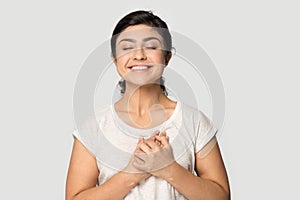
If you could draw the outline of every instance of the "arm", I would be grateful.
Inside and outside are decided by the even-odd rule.
[[[149,175],[142,173],[127,173],[122,171],[117,173],[104,183],[97,187],[97,180],[99,173],[97,166],[96,158],[75,138],[72,153],[67,177],[66,188],[66,200],[80,200],[87,199],[91,200],[112,199],[123,199],[130,191],[130,190],[142,180],[148,177]]]
[[[213,139],[208,146],[211,146],[212,142],[216,143],[211,147],[211,151],[203,158],[202,153],[204,152],[199,151],[196,155],[196,171],[199,176],[196,176],[180,165],[175,161],[174,161],[169,165],[157,170],[146,164],[140,165],[137,168],[150,170],[150,173],[155,176],[163,179],[167,181],[172,185],[182,194],[188,199],[219,200],[226,200],[230,199],[230,192],[226,172],[218,145],[215,139]],[[144,158],[145,162],[150,164],[155,163],[154,159],[158,160],[171,160],[173,155],[168,141],[168,136],[157,137],[157,138],[162,144],[159,151],[159,146],[152,142],[144,141],[145,144],[140,144],[139,146],[144,153],[152,156]],[[166,149],[170,149],[169,154],[166,154]],[[164,149],[165,151],[161,150]]]
[[[196,171],[199,176],[196,176],[175,162],[167,168],[169,168],[163,176],[163,178],[175,187],[182,194],[189,199],[222,200],[230,200],[230,191],[226,171],[224,166],[219,148],[216,142],[211,151],[204,158],[200,158],[201,151],[196,154]]]

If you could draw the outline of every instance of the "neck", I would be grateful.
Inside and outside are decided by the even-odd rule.
[[[161,89],[159,84],[150,84],[142,86],[138,86],[126,83],[126,90],[123,96],[120,100],[125,107],[128,112],[132,112],[135,113],[140,116],[147,114],[150,109],[155,109],[155,107],[159,105],[163,105],[165,101],[166,102],[167,98],[163,93]]]

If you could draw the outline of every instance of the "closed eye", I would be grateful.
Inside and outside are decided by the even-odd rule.
[[[155,46],[147,46],[146,49],[150,49],[154,50],[158,48]]]
[[[133,47],[125,47],[121,49],[124,50],[124,51],[133,49]]]

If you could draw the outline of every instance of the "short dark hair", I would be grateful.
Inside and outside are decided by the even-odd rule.
[[[171,55],[172,47],[172,38],[167,25],[161,18],[156,15],[155,15],[150,11],[139,10],[130,13],[123,17],[117,24],[113,31],[111,39],[111,49],[112,55],[114,59],[117,59],[116,50],[116,41],[120,33],[124,31],[127,27],[142,24],[147,25],[151,27],[158,28],[157,31],[162,37],[163,38],[164,50],[163,48],[165,60],[166,58],[167,60],[170,53]],[[164,84],[164,79],[162,76],[160,79],[160,86],[163,92],[167,97],[168,94],[166,88]],[[126,80],[122,80],[118,82],[121,89],[121,94],[124,94],[126,87]]]
[[[113,31],[111,39],[111,47],[112,55],[116,60],[116,41],[118,37],[118,35],[128,27],[131,26],[142,24],[157,28],[158,33],[162,36],[164,45],[164,49],[166,53],[165,56],[167,56],[170,52],[171,54],[172,46],[172,39],[167,24],[162,19],[155,15],[150,11],[139,10],[130,13],[123,17],[117,24],[114,30]]]

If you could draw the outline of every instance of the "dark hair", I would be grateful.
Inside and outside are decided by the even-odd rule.
[[[166,60],[168,56],[171,52],[172,48],[172,39],[167,25],[162,19],[155,15],[150,11],[139,10],[130,13],[123,17],[117,24],[114,30],[113,31],[111,39],[111,49],[113,58],[115,59],[117,58],[116,53],[116,41],[118,37],[118,35],[128,27],[131,26],[142,24],[157,28],[157,32],[162,36],[164,45],[164,56]],[[121,88],[121,94],[124,94],[126,86],[126,84],[125,80],[121,80],[120,82],[119,80],[119,85]],[[164,79],[162,76],[160,79],[160,86],[166,96],[168,95],[166,89],[164,85]]]

